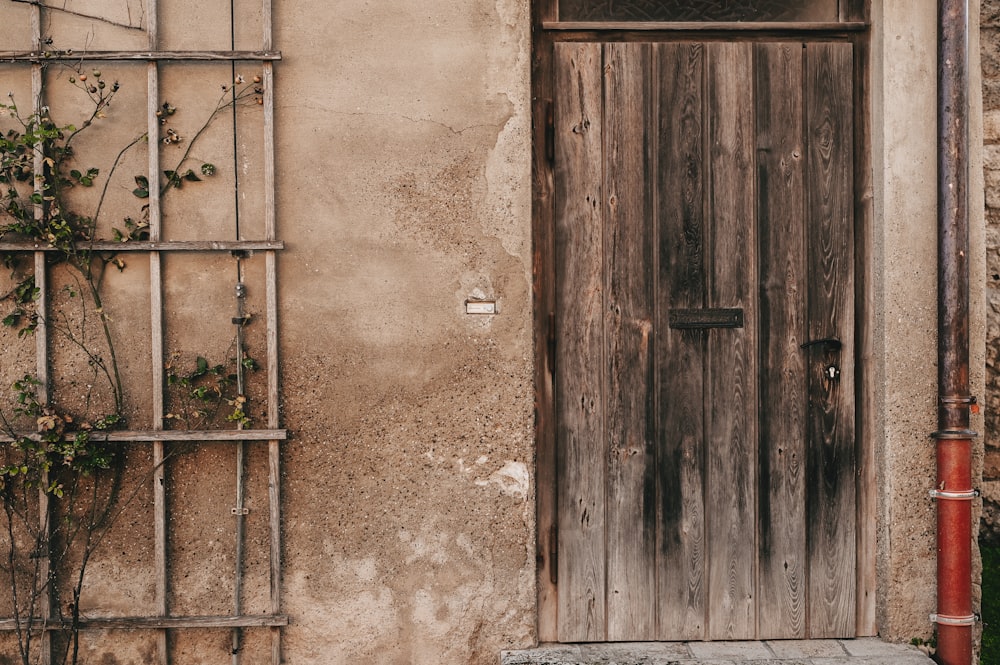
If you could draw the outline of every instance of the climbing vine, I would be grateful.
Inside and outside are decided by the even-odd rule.
[[[47,106],[25,112],[12,92],[0,106],[0,240],[7,249],[0,251],[0,262],[10,272],[12,287],[0,296],[0,322],[20,338],[31,337],[42,323],[84,356],[88,370],[83,403],[67,406],[50,396],[44,380],[28,372],[11,384],[11,406],[0,410],[3,439],[0,450],[0,497],[4,503],[6,551],[0,566],[8,585],[21,663],[29,665],[38,646],[38,622],[55,617],[63,626],[54,662],[79,662],[80,596],[88,560],[135,493],[123,490],[125,455],[121,446],[109,441],[109,432],[126,428],[128,396],[119,358],[120,344],[101,290],[107,269],[126,270],[126,261],[97,237],[112,180],[121,174],[127,153],[153,139],[178,149],[172,166],[151,182],[148,174],[132,174],[134,209],[113,211],[120,222],[111,228],[112,242],[121,243],[149,240],[149,196],[154,187],[162,197],[216,175],[215,164],[192,160],[192,148],[227,108],[261,102],[261,79],[237,77],[223,86],[215,108],[188,139],[171,124],[179,109],[166,102],[158,109],[159,136],[143,133],[126,140],[109,165],[92,164],[78,149],[79,137],[96,125],[115,122],[112,106],[123,85],[100,70],[77,64],[56,81],[69,84],[87,103],[87,112],[74,123],[60,123]],[[236,341],[221,364],[200,356],[189,362],[174,354],[166,362],[166,387],[172,408],[165,421],[188,430],[218,422],[220,412],[230,424],[250,426],[242,373],[256,369],[256,363]],[[70,275],[59,299],[39,308],[40,290],[29,258],[36,247],[45,247],[47,266]],[[78,188],[94,188],[100,194],[90,198],[71,195]],[[59,598],[60,580],[69,582],[70,598]],[[99,386],[109,399],[92,399]],[[88,210],[80,200],[96,201]]]

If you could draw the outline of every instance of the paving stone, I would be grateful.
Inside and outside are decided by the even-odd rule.
[[[842,657],[849,654],[838,640],[774,640],[766,643],[776,657],[786,659],[790,658],[833,657]]]
[[[889,657],[893,656],[912,655],[924,656],[923,652],[911,645],[885,642],[876,638],[860,638],[852,640],[840,640],[847,653],[853,656],[884,656]]]
[[[681,659],[691,659],[692,655],[687,645],[683,643],[612,643],[608,644],[584,644],[579,646],[582,658],[597,658],[592,662],[599,663],[610,662],[633,663],[647,665],[674,662]]]
[[[909,653],[898,653],[894,655],[872,656],[856,656],[844,658],[815,658],[810,660],[812,665],[935,665],[934,661],[922,653],[907,652]]]
[[[773,659],[774,655],[764,643],[753,641],[742,641],[738,642],[693,642],[688,644],[692,654],[697,658],[717,658],[737,660],[764,659]]]
[[[669,655],[641,654],[630,656],[604,654],[596,652],[589,654],[552,654],[544,655],[535,653],[519,652],[503,652],[501,660],[501,665],[745,665],[747,661],[739,661],[715,659],[693,659],[688,656],[677,658]],[[780,665],[787,665],[783,661]]]
[[[932,660],[914,646],[888,643],[874,638],[861,638],[853,640],[801,640],[757,642],[623,643],[568,645],[548,645],[533,649],[506,651],[501,654],[501,665],[934,665]]]
[[[571,663],[579,659],[580,652],[579,647],[572,645],[555,645],[553,646],[544,646],[532,649],[505,651],[501,652],[501,665],[546,665],[550,663]]]

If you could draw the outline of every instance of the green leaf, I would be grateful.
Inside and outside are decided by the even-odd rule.
[[[190,168],[182,175],[183,179],[192,182],[202,181]]]
[[[148,178],[142,175],[137,175],[133,177],[137,187],[132,193],[141,198],[144,198],[148,196],[149,185]]]

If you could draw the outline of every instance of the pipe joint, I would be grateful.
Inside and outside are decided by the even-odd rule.
[[[968,440],[979,437],[979,433],[970,429],[946,429],[936,431],[930,434],[931,438],[939,440]]]
[[[955,395],[940,397],[939,402],[942,407],[947,408],[968,408],[977,413],[979,409],[977,396],[971,395],[963,396]]]

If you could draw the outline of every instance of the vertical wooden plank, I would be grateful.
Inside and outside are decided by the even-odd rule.
[[[554,189],[560,193],[555,210],[555,264],[559,281],[554,308],[559,341],[555,351],[558,485],[557,490],[558,532],[558,632],[560,641],[601,641],[606,639],[605,588],[605,462],[607,455],[604,427],[603,345],[604,287],[602,280],[603,185],[602,180],[602,54],[600,44],[559,43],[554,46],[555,76],[554,122],[555,144]]]
[[[856,486],[858,507],[857,548],[858,553],[856,599],[857,605],[856,636],[877,636],[876,601],[878,581],[876,566],[877,486],[873,442],[877,437],[875,417],[866,406],[876,404],[876,378],[874,354],[876,308],[874,294],[875,279],[873,254],[875,245],[873,218],[873,187],[870,150],[871,142],[871,92],[867,74],[871,65],[871,49],[867,39],[862,36],[854,36],[854,154],[855,266],[856,338],[858,345],[855,354],[858,387],[855,407],[859,415],[856,436]]]
[[[531,1],[533,36],[534,40],[531,79],[533,107],[533,171],[533,287],[535,356],[536,446],[536,484],[537,634],[539,642],[559,641],[558,608],[557,462],[555,395],[555,274],[554,245],[555,241],[553,200],[554,186],[551,158],[553,154],[551,124],[553,111],[552,99],[555,92],[551,36],[541,29],[541,22],[555,18],[555,0]]]
[[[745,43],[717,43],[709,45],[708,78],[710,109],[711,224],[708,243],[708,307],[743,307],[745,328],[710,331],[706,379],[709,398],[707,433],[708,457],[708,485],[706,495],[708,515],[709,639],[747,639],[755,636],[755,550],[756,402],[756,305],[754,297],[757,273],[756,234],[754,215],[754,139],[752,77],[752,45]]]
[[[816,43],[806,48],[806,122],[808,141],[808,175],[809,329],[810,339],[839,338],[844,344],[839,351],[828,345],[814,345],[809,348],[808,486],[808,544],[810,560],[809,619],[811,637],[853,637],[857,621],[854,582],[856,578],[854,394],[853,111],[853,56],[851,43]],[[827,373],[829,367],[839,368],[839,376],[831,378]]]
[[[704,250],[704,48],[703,44],[663,44],[654,47],[659,66],[658,87],[659,103],[657,203],[658,271],[655,327],[656,349],[659,510],[657,537],[657,600],[659,604],[657,640],[697,640],[705,637],[706,587],[705,579],[704,468],[704,365],[706,333],[669,329],[669,309],[702,308],[705,297]]]
[[[554,395],[555,331],[555,287],[553,183],[552,159],[554,150],[552,41],[544,33],[536,32],[539,42],[535,44],[532,62],[532,176],[533,312],[535,415],[535,455],[537,630],[537,639],[541,642],[558,642],[558,613],[556,508],[556,428]],[[537,26],[541,9],[538,3],[532,3],[533,18]]]
[[[657,115],[651,90],[652,61],[650,44],[609,43],[605,45],[605,170],[606,216],[604,240],[606,380],[606,435],[608,440],[607,521],[607,603],[609,640],[647,639],[656,629],[656,475],[653,361],[653,289],[655,266],[652,186],[655,176],[650,157],[655,146],[649,135]]]
[[[802,46],[797,43],[766,43],[755,46],[755,109],[757,133],[757,183],[760,260],[760,355],[761,371],[758,516],[759,554],[759,638],[805,638],[805,528],[805,414],[801,406],[806,390],[805,352],[799,346],[805,341],[806,267],[803,178],[805,162],[802,129]]]

